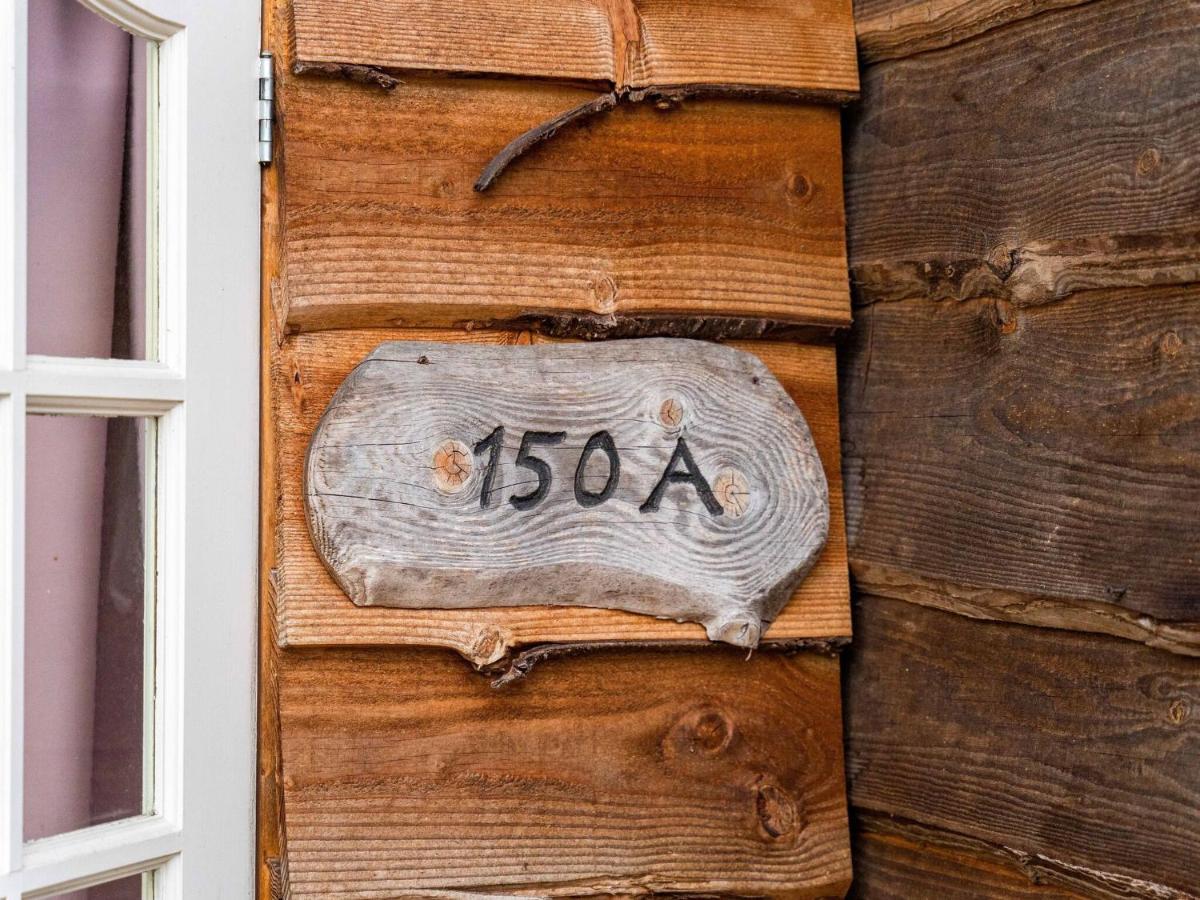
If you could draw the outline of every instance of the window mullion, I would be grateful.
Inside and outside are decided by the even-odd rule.
[[[23,375],[29,402],[29,411],[55,414],[162,415],[185,399],[185,382],[181,375],[162,365],[108,360],[77,360],[61,358],[29,357],[27,370]],[[0,390],[3,390],[3,373],[0,373]]]
[[[0,572],[9,573],[0,578],[0,732],[8,735],[0,746],[0,874],[14,871],[21,867],[23,831],[24,637],[24,525],[25,398],[19,384],[12,384],[8,395],[0,398]]]
[[[26,866],[11,878],[24,898],[51,895],[153,869],[180,852],[182,839],[179,829],[159,817],[143,819],[127,820],[93,828],[83,832],[34,843],[26,848]]]

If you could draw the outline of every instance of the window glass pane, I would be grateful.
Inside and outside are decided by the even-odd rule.
[[[147,359],[147,336],[154,305],[147,301],[155,279],[147,279],[148,239],[148,152],[153,56],[151,43],[130,35],[73,0],[28,0],[28,264],[27,349],[28,353],[76,357]]]
[[[153,873],[144,873],[130,876],[88,888],[53,895],[47,900],[150,900],[153,896]]]
[[[144,773],[149,772],[149,742],[153,720],[147,708],[154,691],[146,686],[153,669],[153,604],[146,601],[151,556],[146,537],[150,510],[154,420],[148,418],[32,415],[27,418],[26,499],[24,834],[27,841],[148,812],[149,790],[144,788]]]

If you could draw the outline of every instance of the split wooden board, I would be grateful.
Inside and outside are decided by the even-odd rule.
[[[309,439],[335,391],[355,365],[383,341],[402,338],[499,344],[548,340],[525,332],[386,331],[363,330],[294,336],[279,347],[272,374],[273,413],[276,427],[278,512],[276,585],[277,639],[282,646],[408,644],[452,647],[480,666],[498,661],[516,648],[544,642],[663,641],[705,641],[705,631],[700,625],[671,622],[615,610],[557,607],[520,607],[484,609],[412,610],[355,606],[331,577],[315,551],[305,521],[302,472]],[[843,639],[850,634],[847,573],[839,456],[835,356],[833,347],[774,342],[738,344],[764,361],[806,416],[829,485],[830,519],[828,543],[813,568],[765,636],[766,641]]]

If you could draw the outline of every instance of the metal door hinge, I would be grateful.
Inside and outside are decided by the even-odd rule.
[[[274,92],[273,55],[268,52],[261,52],[259,58],[258,81],[258,161],[263,164],[269,164],[273,157],[273,108]]]

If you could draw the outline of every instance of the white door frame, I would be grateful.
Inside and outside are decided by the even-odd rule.
[[[160,42],[158,141],[158,362],[80,360],[25,356],[26,101],[26,4],[37,0],[0,0],[0,900],[51,894],[136,872],[156,870],[154,895],[164,898],[247,898],[254,892],[254,833],[259,431],[259,177],[256,114],[260,5],[244,0],[147,0],[139,7],[121,0],[81,0],[85,5],[134,33]],[[158,421],[155,724],[154,813],[30,843],[23,842],[24,429],[26,412],[151,415]]]

